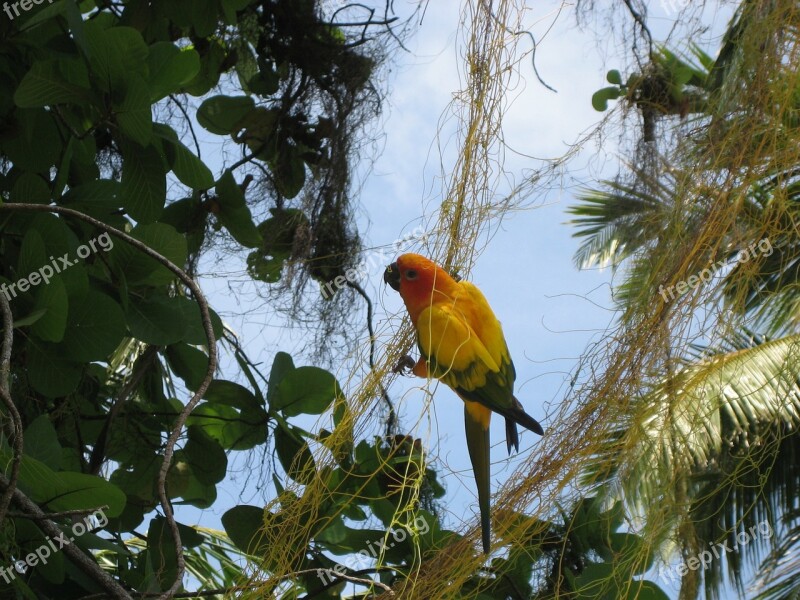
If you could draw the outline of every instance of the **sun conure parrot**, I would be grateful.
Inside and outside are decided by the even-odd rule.
[[[482,529],[483,551],[488,554],[490,546],[489,494],[490,490],[489,472],[490,458],[489,427],[492,411],[505,417],[507,449],[519,449],[518,424],[542,436],[542,426],[526,412],[513,393],[515,371],[500,324],[481,291],[469,281],[458,281],[432,261],[420,255],[409,253],[401,256],[384,271],[384,281],[401,295],[417,334],[417,341],[421,356],[416,363],[408,356],[400,360],[399,369],[408,368],[418,377],[433,377],[445,383],[464,401],[467,444],[477,486]]]

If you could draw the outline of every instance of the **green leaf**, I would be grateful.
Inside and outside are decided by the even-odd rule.
[[[15,112],[18,135],[7,137],[3,140],[3,150],[15,167],[32,172],[47,172],[51,166],[56,165],[60,160],[63,146],[59,130],[55,123],[55,116],[48,111],[33,109],[20,109]]]
[[[162,591],[168,589],[177,576],[177,556],[171,530],[165,518],[159,516],[151,519],[147,534],[147,558],[149,562],[150,568],[158,582],[158,589]]]
[[[134,28],[121,26],[104,29],[104,24],[99,18],[86,22],[85,31],[90,51],[89,60],[94,75],[93,80],[107,90],[113,90],[124,89],[131,75],[136,74],[142,77],[147,77],[147,59],[149,50],[142,37],[141,33]]]
[[[218,483],[225,477],[227,468],[227,457],[225,451],[215,439],[207,435],[201,427],[193,426],[188,428],[188,440],[183,450],[184,455],[191,468],[194,475],[202,484],[211,485]]]
[[[201,426],[207,434],[217,440],[224,449],[245,450],[252,448],[267,441],[267,426],[268,416],[263,409],[243,411],[241,413],[234,408],[223,404],[205,403],[197,407],[189,417],[187,424]]]
[[[136,74],[131,74],[127,80],[127,88],[121,102],[113,105],[116,119],[122,133],[140,145],[145,146],[151,142],[153,125],[152,119],[150,93],[147,83],[142,77]]]
[[[50,200],[50,189],[43,179],[38,175],[26,171],[16,180],[10,194],[10,202],[15,203],[26,203],[49,204]]]
[[[205,377],[208,367],[208,357],[206,353],[199,349],[184,343],[169,345],[166,351],[166,356],[170,367],[176,375],[182,379],[189,390],[195,391],[200,385]]]
[[[279,192],[287,198],[293,198],[301,191],[305,182],[305,165],[298,147],[287,142],[286,142],[279,147],[279,151],[276,165],[274,170],[276,178],[275,183]]]
[[[202,319],[199,306],[195,301],[189,298],[179,298],[183,305],[184,318],[187,323],[187,329],[184,336],[183,341],[189,344],[201,346],[207,346],[208,342],[206,333],[202,323]],[[223,324],[219,316],[213,309],[209,309],[210,317],[216,341],[221,338],[224,328]]]
[[[205,394],[204,398],[210,402],[221,404],[243,410],[256,409],[261,408],[261,404],[251,391],[235,382],[215,379],[210,384]]]
[[[14,94],[14,101],[17,106],[24,108],[33,108],[51,105],[72,103],[79,104],[85,104],[91,100],[90,90],[67,79],[61,70],[65,70],[79,80],[78,61],[69,62],[54,59],[34,63],[30,70],[22,79]]]
[[[282,466],[289,477],[301,484],[307,484],[313,479],[315,470],[315,463],[308,444],[305,440],[301,441],[281,424],[275,430],[275,449]]]
[[[252,218],[250,211],[246,204],[244,195],[234,179],[232,174],[228,169],[217,183],[216,188],[219,200],[220,210],[216,216],[219,221],[241,245],[253,248],[261,246],[262,242],[262,237]]]
[[[608,101],[616,99],[622,95],[622,91],[617,87],[605,87],[594,93],[592,97],[592,105],[594,109],[600,112],[607,110],[608,106]]]
[[[158,286],[167,285],[175,279],[175,274],[160,263],[123,241],[117,241],[109,254],[109,261],[126,279],[129,286],[138,286],[143,285]],[[182,267],[187,259],[187,249],[185,237],[177,233],[173,227],[160,223],[151,223],[135,227],[129,234],[165,257],[177,266]]]
[[[105,505],[104,514],[109,517],[115,517],[121,513],[126,503],[126,496],[118,487],[100,477],[76,472],[56,472],[40,461],[30,456],[23,455],[20,467],[19,488],[33,500],[48,511],[54,512],[96,509]],[[11,458],[10,449],[0,449],[0,456],[4,464],[8,464]]]
[[[108,296],[95,290],[90,291],[70,304],[67,326],[62,344],[66,356],[75,361],[88,362],[107,359],[120,343],[126,334],[125,316],[119,304]]]
[[[68,207],[101,219],[106,218],[113,212],[117,211],[123,204],[121,182],[110,180],[96,180],[73,187],[62,197],[63,204]]]
[[[283,377],[278,385],[277,393],[270,403],[270,408],[281,411],[287,417],[303,414],[320,414],[328,408],[337,396],[342,394],[340,387],[334,376],[326,370],[311,366],[304,366],[290,371]]]
[[[159,346],[172,344],[181,340],[186,330],[186,325],[180,303],[165,295],[158,295],[154,294],[146,298],[132,298],[127,307],[127,322],[131,335],[143,342]]]
[[[150,145],[144,148],[130,144],[122,144],[122,151],[123,163],[121,189],[121,197],[123,205],[131,216],[139,223],[147,223],[157,220],[161,214],[166,200],[166,180],[162,157],[154,145]]]
[[[222,524],[227,534],[236,547],[246,554],[258,555],[269,549],[262,546],[260,542],[261,535],[260,533],[265,523],[265,510],[261,507],[246,505],[238,505],[225,512],[221,518]]]
[[[286,375],[295,369],[292,357],[286,352],[278,351],[275,356],[271,368],[269,379],[269,384],[267,394],[267,401],[271,408],[273,403],[278,393],[278,387],[280,383]]]
[[[172,128],[161,124],[155,124],[154,129],[155,134],[165,142],[165,148],[171,168],[180,181],[191,188],[198,190],[205,190],[211,188],[214,184],[213,174],[203,161],[178,140],[177,135]],[[175,202],[169,205],[174,206]]]
[[[57,471],[61,468],[62,450],[56,431],[47,415],[40,415],[27,426],[23,434],[24,451],[25,455],[40,461],[50,468]]]
[[[154,103],[172,93],[179,91],[197,75],[200,69],[200,55],[192,48],[179,48],[171,42],[158,42],[150,46],[148,59],[149,75],[150,101]]]
[[[126,496],[121,490],[101,477],[75,472],[60,472],[56,474],[55,489],[50,490],[50,500],[38,502],[46,502],[49,509],[55,511],[82,510],[104,506],[109,507],[103,511],[107,517],[117,517],[122,511],[126,502]]]
[[[615,69],[608,71],[606,78],[608,82],[615,85],[620,86],[622,85],[622,80],[621,75],[619,71]]]
[[[252,278],[269,283],[275,283],[281,280],[284,264],[289,255],[274,253],[268,258],[264,257],[262,252],[257,250],[250,253],[247,258],[247,269],[248,273]]]
[[[37,392],[51,398],[66,396],[75,391],[81,379],[83,367],[63,358],[61,347],[43,343],[34,343],[31,339],[28,344],[26,353],[27,357],[26,370],[29,385]]]
[[[219,95],[207,99],[202,103],[197,112],[197,119],[199,124],[210,132],[221,135],[236,133],[237,125],[249,112],[255,108],[255,103],[252,98],[246,96],[232,97]]]

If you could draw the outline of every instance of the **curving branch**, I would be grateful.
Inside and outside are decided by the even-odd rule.
[[[9,303],[4,293],[0,293],[0,311],[2,315],[3,335],[0,347],[0,399],[8,410],[11,420],[11,433],[9,437],[13,440],[12,447],[11,475],[0,498],[0,523],[4,520],[17,483],[23,451],[23,430],[21,417],[14,403],[10,393],[10,363],[13,340],[13,318]]]
[[[209,362],[205,377],[192,397],[179,414],[168,437],[164,453],[164,459],[159,473],[157,486],[160,504],[170,528],[175,546],[177,568],[176,579],[158,600],[168,600],[174,596],[181,584],[186,567],[179,530],[166,490],[166,478],[173,457],[176,444],[189,415],[204,395],[213,377],[217,364],[216,342],[210,315],[209,305],[196,282],[168,259],[145,244],[126,233],[90,216],[75,210],[59,206],[16,203],[0,204],[0,212],[48,212],[76,218],[92,225],[124,241],[169,269],[180,281],[190,289],[200,309],[203,326],[208,343]],[[81,553],[82,557],[92,565],[92,571],[98,570],[108,577],[97,565]],[[112,579],[114,583],[125,595],[115,597],[129,598],[126,592]],[[83,567],[87,562],[81,562]]]
[[[87,575],[107,591],[105,597],[109,597],[115,600],[133,600],[132,596],[114,579],[105,571],[88,555],[75,544],[70,543],[65,545],[60,549]],[[19,490],[15,489],[13,493],[13,502],[31,518],[37,521],[39,527],[49,538],[61,539],[64,534],[60,527],[50,520],[48,515],[34,502]],[[11,482],[0,472],[0,484],[7,485]]]

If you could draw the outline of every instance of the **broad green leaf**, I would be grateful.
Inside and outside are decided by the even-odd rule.
[[[268,417],[264,409],[248,411],[241,413],[232,407],[220,404],[203,403],[194,410],[188,419],[187,424],[201,426],[207,434],[217,440],[224,449],[241,450],[250,449],[267,441],[267,425]]]
[[[127,80],[127,86],[124,97],[120,103],[115,103],[113,107],[117,122],[122,133],[126,135],[141,146],[145,146],[151,142],[153,125],[152,120],[150,92],[147,84],[143,77],[132,73]]]
[[[231,172],[227,170],[217,183],[216,188],[219,200],[220,208],[217,218],[238,242],[247,247],[255,248],[261,246],[262,242],[261,235],[253,221],[250,211],[246,204],[244,196],[240,188],[236,183]]]
[[[124,274],[129,286],[136,286],[145,285],[156,286],[167,285],[176,278],[175,274],[160,263],[123,241],[117,241],[109,254],[109,260],[120,273]],[[137,225],[129,234],[145,244],[169,260],[178,267],[184,267],[187,257],[187,250],[185,237],[177,233],[173,227],[160,223]]]
[[[189,344],[201,346],[208,346],[208,341],[203,324],[199,306],[196,301],[190,298],[178,298],[182,303],[184,318],[187,324],[187,328],[184,336],[183,341]],[[213,309],[209,309],[210,317],[213,331],[215,336],[215,340],[219,340],[223,333],[224,328],[221,319]]]
[[[192,48],[179,48],[171,42],[158,42],[150,46],[148,59],[149,77],[150,101],[155,102],[172,93],[178,92],[196,76],[200,69],[200,58],[197,52]]]
[[[15,167],[32,172],[46,172],[60,161],[63,145],[61,135],[56,125],[54,115],[47,111],[36,109],[22,109],[15,111],[16,125],[19,135],[8,137],[2,142],[2,148]]]
[[[270,372],[268,389],[267,394],[267,403],[272,407],[273,402],[278,393],[278,387],[280,383],[286,375],[295,369],[292,357],[286,352],[278,351],[274,357]]]
[[[122,174],[121,197],[123,205],[134,219],[140,224],[147,223],[157,220],[162,213],[166,198],[166,180],[163,159],[153,144],[143,148],[132,144],[123,144],[122,149],[123,165]]]
[[[204,38],[211,37],[217,27],[219,14],[219,2],[209,3],[203,0],[189,0],[188,4],[189,8],[189,17],[193,28],[197,36]]]
[[[218,135],[232,134],[237,131],[237,125],[255,106],[253,99],[247,96],[232,97],[226,96],[215,96],[205,100],[198,109],[197,114],[198,123],[210,132]]]
[[[20,465],[19,488],[47,511],[53,512],[96,509],[107,506],[103,511],[106,516],[113,517],[121,514],[126,502],[125,494],[116,486],[100,477],[76,472],[56,472],[41,461],[24,454]],[[10,457],[10,449],[0,449],[3,464],[8,464]]]
[[[31,108],[59,104],[84,104],[92,98],[88,86],[83,87],[71,81],[61,72],[65,70],[80,82],[80,74],[75,74],[79,64],[77,61],[63,61],[52,59],[34,63],[31,69],[21,81],[14,94],[14,100],[17,106],[24,108]]]
[[[27,346],[26,372],[29,384],[34,390],[48,397],[59,397],[66,396],[74,391],[80,382],[83,370],[82,366],[64,359],[61,347],[43,343],[34,343],[30,340]]]
[[[62,201],[65,206],[102,219],[120,208],[123,204],[121,183],[117,181],[103,179],[93,181],[73,187],[63,196]]]
[[[61,468],[62,452],[56,431],[47,415],[40,415],[25,428],[23,439],[25,455],[40,461],[50,468],[56,471]]]
[[[261,407],[261,403],[257,399],[250,390],[232,381],[220,380],[215,379],[210,384],[205,394],[204,398],[210,402],[233,407],[240,410],[257,409]]]
[[[301,414],[321,414],[330,406],[336,397],[342,394],[340,387],[334,376],[326,370],[311,366],[303,366],[290,371],[283,377],[278,385],[277,393],[269,404],[272,409],[281,411],[287,417],[295,416]]]
[[[38,175],[28,172],[24,172],[15,182],[10,195],[10,202],[15,203],[25,203],[48,204],[50,201],[50,189],[43,179]]]
[[[147,534],[147,558],[150,563],[150,567],[158,582],[158,589],[162,591],[168,589],[177,576],[177,559],[174,542],[170,528],[165,518],[159,516],[151,519]]]
[[[153,294],[146,298],[131,298],[127,308],[127,324],[132,336],[146,343],[161,346],[169,345],[181,340],[185,333],[186,325],[180,303],[167,296]]]
[[[282,466],[289,477],[299,483],[308,484],[314,475],[315,463],[307,441],[298,439],[300,434],[287,429],[281,423],[274,430],[275,444],[275,449]]]
[[[196,190],[206,190],[214,186],[214,182],[213,175],[205,163],[180,142],[173,143],[175,156],[172,166],[173,171],[178,179],[183,183],[189,187]]]
[[[274,171],[275,177],[275,184],[280,193],[287,198],[294,198],[302,189],[305,182],[305,164],[301,156],[300,148],[286,141],[279,148],[277,160]]]
[[[90,290],[86,295],[71,302],[64,339],[61,345],[71,360],[85,362],[104,360],[116,349],[126,334],[125,315],[118,303],[108,296],[95,290]]]
[[[261,538],[261,531],[265,524],[265,510],[261,507],[246,505],[238,505],[225,512],[221,518],[222,523],[226,533],[237,548],[246,554],[258,555],[269,549],[260,546]]]
[[[162,124],[154,124],[154,133],[163,140],[164,149],[172,170],[181,182],[194,189],[203,190],[213,187],[214,181],[211,171],[202,161],[183,144],[179,141],[177,135],[173,129]],[[176,201],[169,205],[174,207]]]
[[[199,349],[185,343],[169,345],[166,350],[166,357],[169,365],[173,372],[183,380],[188,389],[193,391],[197,389],[205,377],[208,367],[208,357],[206,353]]]
[[[137,74],[142,77],[147,77],[147,65],[148,47],[145,43],[140,32],[133,28],[121,26],[104,29],[104,23],[99,20],[95,19],[87,22],[85,28],[89,48],[91,53],[89,59],[95,80],[107,90],[114,90],[123,89],[132,74]]]
[[[225,477],[227,468],[227,457],[225,451],[216,440],[206,434],[201,427],[193,426],[188,428],[188,440],[183,450],[183,454],[190,465],[194,475],[202,484],[211,485],[218,483]]]

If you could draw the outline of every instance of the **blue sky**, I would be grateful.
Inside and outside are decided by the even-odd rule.
[[[557,425],[550,418],[565,395],[578,360],[590,344],[601,341],[613,320],[609,271],[577,271],[572,258],[578,244],[565,212],[578,188],[615,174],[623,162],[616,149],[618,130],[602,139],[586,142],[552,190],[529,198],[525,209],[512,212],[492,228],[493,235],[480,253],[470,278],[483,290],[504,328],[517,371],[517,394],[528,412],[547,427]],[[367,247],[387,245],[414,229],[439,206],[443,193],[440,171],[451,168],[454,148],[453,121],[440,130],[440,119],[454,92],[460,88],[460,57],[457,49],[460,2],[433,0],[428,5],[420,28],[406,43],[411,53],[399,53],[389,71],[389,93],[384,107],[382,151],[368,173],[364,173],[358,222]],[[605,116],[591,109],[591,93],[604,86],[607,69],[624,67],[614,42],[577,29],[573,7],[550,1],[531,3],[523,21],[538,39],[536,62],[540,76],[559,93],[552,93],[536,81],[528,58],[520,64],[520,82],[509,94],[504,130],[508,179],[497,186],[500,198],[523,179],[525,170],[535,169],[562,155]],[[464,439],[462,402],[444,386],[437,386],[431,408],[427,413],[420,380],[396,380],[388,391],[399,406],[402,428],[423,439],[448,491],[443,505],[451,528],[477,524],[477,501]],[[207,268],[202,285],[213,305],[239,334],[252,359],[268,368],[277,349],[294,353],[302,346],[303,330],[286,330],[285,321],[253,294],[231,294],[227,279],[245,280],[240,261],[231,258],[231,263]],[[232,454],[229,464],[239,471],[219,487],[220,501],[209,511],[180,508],[179,519],[219,528],[223,511],[237,503],[262,503],[251,481],[244,493],[246,468],[260,468],[255,459]],[[382,269],[376,265],[362,283],[376,302],[376,326],[385,344],[403,314],[399,296],[381,283]],[[492,480],[496,489],[514,469],[516,459],[506,457],[502,419],[493,420]],[[669,2],[653,3],[650,23],[657,39],[676,23]],[[520,457],[541,439],[526,430],[522,435]],[[725,27],[730,11],[712,22],[709,38]],[[334,374],[347,381],[351,364]],[[396,2],[397,11],[410,10],[411,2]],[[520,40],[519,50],[530,49],[529,38]],[[441,155],[437,145],[437,130],[446,149]],[[713,54],[717,44],[711,41],[706,48]],[[296,364],[311,364],[297,355]],[[363,317],[352,319],[362,328]],[[715,3],[709,1],[709,16]]]

